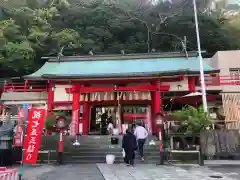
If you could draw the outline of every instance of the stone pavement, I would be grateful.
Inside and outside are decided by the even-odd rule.
[[[240,166],[240,160],[204,160],[204,164],[207,166]]]
[[[97,165],[105,180],[176,180],[180,179],[191,180],[201,180],[220,179],[218,178],[212,178],[209,176],[216,176],[214,177],[221,176],[221,180],[237,180],[240,178],[231,176],[237,174],[229,174],[218,172],[212,170],[207,167],[189,166],[180,166],[182,167],[174,166],[164,166],[148,165],[144,164],[140,165],[136,165],[135,167],[128,167],[122,164],[120,165],[115,165],[97,164]]]
[[[55,168],[52,166],[46,165],[44,166],[37,166],[33,167],[35,166],[30,167],[32,166],[27,166],[23,168],[23,179],[32,180],[38,180],[40,176],[41,177],[43,174],[53,171]]]
[[[211,167],[203,166],[205,167],[200,167],[197,165],[176,165],[157,166],[153,164],[139,164],[134,167],[128,167],[123,164],[105,165],[107,164],[75,164],[71,165],[53,166],[49,165],[33,166],[28,166],[24,168],[24,172],[23,177],[24,180],[177,180],[181,179],[188,180],[209,180],[220,179],[218,178],[210,178],[210,176],[222,176],[221,180],[240,180],[240,171],[238,166],[234,167],[225,166]]]
[[[34,167],[26,167],[24,171],[23,178],[25,180],[104,180],[103,176],[102,175],[99,171],[96,165],[96,164],[75,164],[73,165],[53,166],[48,166],[46,165]]]

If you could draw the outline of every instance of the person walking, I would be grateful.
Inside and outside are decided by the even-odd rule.
[[[113,131],[114,127],[113,122],[111,118],[111,116],[108,121],[108,125],[107,129],[108,133],[109,136],[113,136]]]
[[[137,144],[136,139],[133,133],[132,132],[132,128],[128,128],[126,131],[126,133],[123,137],[122,144],[122,148],[123,148],[125,153],[124,162],[128,165],[134,166],[132,165],[134,165],[135,153],[136,149],[137,151]]]
[[[141,125],[143,124],[138,124],[134,132],[135,137],[136,136],[138,147],[139,152],[141,160],[144,161],[144,146],[147,136],[148,138],[148,133],[146,129]]]

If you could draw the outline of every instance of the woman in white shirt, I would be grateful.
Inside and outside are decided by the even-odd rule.
[[[113,134],[113,130],[114,128],[113,123],[111,119],[109,119],[107,130],[108,130],[108,133],[111,137]]]
[[[147,137],[148,137],[148,133],[146,129],[142,126],[141,125],[137,125],[136,130],[135,128],[134,134],[137,140],[138,148],[140,156],[142,161],[144,161],[144,155],[143,150],[144,152],[143,148]]]

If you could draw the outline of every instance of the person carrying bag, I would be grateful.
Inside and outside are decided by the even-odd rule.
[[[129,166],[133,166],[134,165],[135,153],[136,149],[137,151],[137,142],[135,137],[133,133],[132,132],[131,128],[129,128],[126,130],[126,134],[123,137],[122,143],[122,147],[123,149],[122,154],[124,158],[124,162]]]

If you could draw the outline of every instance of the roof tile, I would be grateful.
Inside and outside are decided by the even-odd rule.
[[[56,62],[46,62],[39,70],[32,74],[24,77],[27,78],[40,78],[47,75],[51,76],[68,77],[74,76],[85,77],[97,77],[99,76],[110,77],[118,75],[119,76],[123,75],[124,76],[151,74],[161,73],[168,72],[180,72],[178,71],[199,72],[199,61],[197,57],[183,58],[185,57],[173,58],[162,58],[142,59],[108,60],[92,60],[94,61],[89,60]],[[217,70],[210,66],[204,61],[204,71],[212,71]]]

